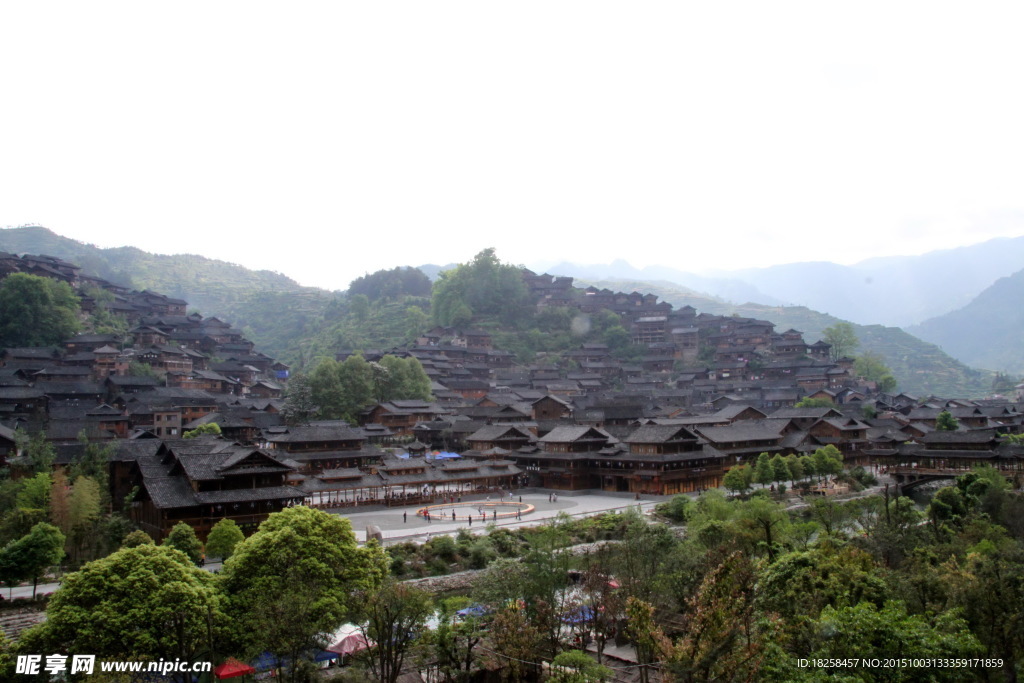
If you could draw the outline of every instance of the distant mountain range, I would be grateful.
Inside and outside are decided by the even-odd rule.
[[[876,324],[905,327],[948,313],[966,305],[998,279],[1024,269],[1024,237],[995,239],[972,246],[934,251],[918,256],[875,258],[850,266],[826,262],[796,263],[701,275],[683,269],[655,266],[638,269],[621,260],[604,265],[580,265],[564,262],[551,265],[538,271],[593,280],[604,279],[670,282],[736,304],[751,302],[766,305],[803,306],[860,324]]]
[[[939,345],[948,353],[972,365],[1000,371],[1019,377],[1024,376],[1024,269],[999,279],[963,307],[909,328],[908,332]]]

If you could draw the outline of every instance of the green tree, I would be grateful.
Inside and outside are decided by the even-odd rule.
[[[491,668],[499,670],[503,681],[514,682],[533,679],[528,677],[536,674],[539,658],[538,651],[542,645],[543,636],[538,628],[522,609],[507,607],[498,612],[491,621],[489,632],[492,648],[488,660]]]
[[[36,432],[30,436],[19,429],[15,434],[17,449],[23,463],[16,466],[34,473],[44,472],[49,473],[52,469],[52,464],[56,456],[56,451],[52,443],[48,442],[43,431]]]
[[[866,601],[850,607],[825,607],[819,620],[820,638],[818,648],[810,655],[811,659],[825,659],[893,657],[936,658],[972,658],[980,655],[984,651],[964,620],[954,613],[944,613],[931,620],[925,615],[909,615],[901,602],[890,602],[880,608]],[[964,681],[963,670],[934,668],[927,671],[927,681]],[[922,681],[919,668],[902,668],[888,671],[886,681]]]
[[[406,342],[412,342],[426,330],[430,322],[430,317],[418,306],[410,306],[405,309],[406,319],[405,323],[406,329]]]
[[[804,473],[802,464],[800,458],[794,454],[786,456],[785,460],[788,471],[788,477],[793,485],[804,478]]]
[[[350,311],[357,321],[361,323],[366,321],[370,314],[370,305],[368,297],[363,294],[356,294],[350,298]]]
[[[834,445],[830,444],[822,448],[817,449],[811,457],[814,465],[814,471],[818,476],[833,477],[841,472],[843,467],[843,457],[841,452]]]
[[[817,637],[817,620],[825,606],[836,608],[852,607],[865,602],[881,607],[889,597],[891,591],[871,556],[863,550],[848,547],[840,548],[830,543],[820,543],[805,551],[786,553],[760,573],[757,600],[758,608],[763,612],[779,615],[782,619],[782,626],[792,641],[788,649],[797,652],[810,652],[815,645]]]
[[[786,482],[790,477],[790,473],[788,465],[784,457],[780,454],[776,454],[771,458],[770,462],[773,474],[773,481],[778,482]]]
[[[947,410],[943,410],[937,415],[936,422],[936,429],[940,431],[957,431],[959,428],[959,421]]]
[[[289,508],[270,515],[253,535],[235,546],[234,554],[224,563],[221,575],[228,613],[232,620],[236,651],[254,655],[266,650],[296,664],[323,643],[324,634],[329,634],[353,615],[357,606],[354,594],[373,590],[386,576],[387,558],[375,543],[359,548],[348,520],[302,506]],[[293,680],[300,673],[293,669]]]
[[[818,523],[826,536],[842,536],[845,532],[853,527],[855,522],[855,508],[849,504],[827,497],[817,496],[809,499],[808,509],[811,519]]]
[[[753,478],[753,470],[747,465],[738,465],[730,468],[723,477],[723,485],[729,490],[736,494],[740,494],[750,489]]]
[[[124,537],[121,548],[131,548],[146,544],[150,545],[154,545],[154,542],[151,536],[142,530],[133,530]]]
[[[58,344],[75,334],[79,329],[78,317],[80,312],[78,297],[67,283],[47,278],[21,273],[15,273],[0,281],[0,347],[37,347]]]
[[[304,374],[296,374],[289,380],[282,413],[283,418],[288,425],[295,426],[308,424],[318,411],[319,407],[313,399],[313,392],[309,378]]]
[[[219,425],[215,422],[209,422],[201,425],[192,430],[188,430],[183,433],[183,438],[188,439],[193,439],[205,435],[222,436],[222,431]]]
[[[19,578],[31,578],[33,582],[33,598],[35,596],[38,579],[46,570],[59,564],[64,557],[65,536],[57,527],[44,522],[35,525],[27,535],[5,546],[0,553],[0,566],[6,570],[15,572]],[[8,581],[12,576],[5,576],[3,580]]]
[[[49,498],[49,520],[67,536],[72,529],[70,505],[70,486],[62,468],[57,468],[52,477],[52,483]]]
[[[475,667],[480,656],[477,649],[486,634],[482,616],[470,613],[463,617],[457,615],[458,610],[471,606],[471,600],[464,597],[456,597],[441,600],[439,605],[438,622],[433,639],[438,669],[446,683],[458,681],[468,678]]]
[[[210,531],[206,544],[206,551],[210,556],[225,559],[230,557],[238,543],[244,540],[244,534],[234,520],[224,518],[217,522]]]
[[[787,514],[782,506],[766,497],[757,494],[749,500],[741,502],[738,511],[738,522],[749,530],[751,534],[756,540],[757,547],[764,548],[767,553],[769,562],[773,562],[778,548],[785,542],[790,522]]]
[[[838,322],[833,325],[828,327],[823,330],[822,340],[831,345],[830,353],[833,361],[852,354],[859,345],[859,341],[856,335],[853,325],[847,322]]]
[[[360,615],[364,622],[363,631],[367,640],[376,643],[367,656],[371,671],[381,683],[395,683],[400,675],[406,657],[414,643],[421,637],[427,620],[433,612],[429,594],[422,590],[388,579],[379,587],[366,593],[363,597]]]
[[[29,510],[39,510],[44,512],[48,511],[50,495],[53,483],[51,475],[47,472],[41,472],[25,480],[17,496],[17,506],[22,509]]]
[[[164,540],[162,545],[176,549],[186,555],[193,563],[198,565],[202,557],[203,551],[203,547],[194,530],[191,526],[184,522],[179,522],[172,529],[168,535]]]
[[[795,404],[795,408],[834,408],[835,406],[834,402],[827,398],[815,398],[805,397]]]
[[[364,295],[371,301],[375,301],[379,299],[393,299],[405,296],[422,297],[430,297],[432,284],[428,276],[417,268],[405,267],[397,267],[390,270],[381,270],[359,277],[351,282],[348,289],[349,296]]]
[[[515,323],[528,311],[529,295],[519,267],[500,263],[492,247],[477,254],[471,262],[441,273],[433,288],[431,309],[436,323],[443,325],[465,326],[475,315],[497,316],[503,323]]]
[[[897,387],[897,382],[891,370],[886,364],[881,356],[872,352],[866,352],[858,357],[854,364],[854,371],[866,380],[875,382],[880,392],[892,393]]]
[[[727,556],[705,576],[689,605],[690,618],[685,635],[670,649],[667,664],[668,670],[680,679],[698,681],[741,680],[759,680],[758,674],[772,656],[781,656],[774,644],[778,634],[776,622],[758,619],[755,601],[757,574],[756,567],[749,556],[735,551]]]
[[[552,683],[600,683],[608,680],[613,673],[611,669],[598,663],[583,651],[577,650],[570,650],[559,654],[551,661],[552,673],[548,680]]]
[[[101,491],[98,483],[90,477],[80,475],[72,487],[69,499],[69,514],[70,532],[68,536],[70,553],[74,562],[79,563],[83,558],[84,548],[88,542],[95,547],[100,540],[95,532],[97,523],[101,516]]]
[[[755,481],[765,487],[775,481],[775,474],[772,467],[768,453],[763,452],[758,456],[754,470],[754,477]]]
[[[120,550],[106,557],[87,564],[80,570],[68,575],[49,602],[46,621],[22,635],[21,645],[25,652],[94,653],[101,659],[125,659],[207,661],[212,658],[211,635],[216,636],[224,624],[213,575],[197,568],[181,553],[171,548],[145,544]],[[176,680],[185,681],[184,674]]]

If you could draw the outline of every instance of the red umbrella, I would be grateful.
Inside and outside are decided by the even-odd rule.
[[[214,669],[214,675],[219,679],[223,679],[232,678],[255,673],[256,669],[234,658],[230,658]]]

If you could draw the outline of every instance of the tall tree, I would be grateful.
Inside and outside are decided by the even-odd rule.
[[[49,568],[59,564],[64,556],[65,535],[56,527],[44,522],[35,525],[27,535],[8,545],[0,552],[4,557],[0,561],[2,567],[16,566],[24,578],[31,578],[33,582],[33,598],[35,595],[39,577]]]
[[[748,465],[737,465],[730,468],[723,477],[723,486],[737,495],[750,489],[754,474],[752,468]]]
[[[943,410],[937,415],[936,422],[936,429],[940,431],[955,431],[959,429],[959,421],[947,410]]]
[[[365,594],[360,609],[360,616],[364,622],[363,631],[367,641],[376,643],[367,656],[371,670],[381,683],[395,683],[401,673],[406,657],[414,643],[422,636],[426,621],[433,611],[429,594],[417,588],[387,579],[380,587]]]
[[[308,424],[316,414],[319,408],[313,399],[312,387],[308,376],[304,374],[296,374],[289,380],[282,415],[288,425],[295,426]]]
[[[0,281],[0,347],[22,347],[45,346],[57,344],[74,335],[79,329],[78,317],[80,310],[78,298],[68,284],[53,279],[21,273],[15,273]]]
[[[767,452],[762,452],[757,459],[754,471],[754,477],[755,481],[765,487],[775,481],[775,475],[770,461],[770,457]]]
[[[163,545],[176,549],[185,554],[193,563],[198,565],[202,557],[203,547],[194,530],[191,526],[184,522],[179,522],[172,529],[168,535],[164,540]]]
[[[228,611],[234,625],[234,640],[237,651],[255,654],[267,650],[296,664],[317,647],[322,647],[324,634],[332,633],[354,613],[354,595],[360,591],[370,591],[380,584],[386,572],[387,559],[376,544],[359,547],[348,520],[306,507],[293,507],[270,515],[253,535],[237,545],[221,571],[223,589],[228,601]]]
[[[68,539],[73,561],[77,563],[82,560],[84,546],[88,543],[96,544],[99,540],[95,532],[96,524],[100,517],[102,511],[101,504],[101,491],[98,483],[90,477],[80,476],[74,483],[68,500],[70,531]]]
[[[87,564],[80,570],[68,575],[49,602],[46,621],[22,635],[21,643],[27,652],[94,654],[101,659],[127,659],[207,661],[212,658],[210,635],[215,637],[224,624],[213,575],[194,566],[183,554],[170,548],[144,544],[130,548],[124,548],[106,557]],[[179,674],[176,678],[184,683],[187,675]]]
[[[495,316],[507,323],[515,322],[524,312],[529,298],[520,267],[501,263],[498,259],[493,248],[488,248],[476,255],[471,263],[458,265],[455,269],[442,272],[433,289],[431,310],[435,320],[438,324],[460,326],[468,323],[472,316],[481,315]]]
[[[859,345],[859,341],[856,335],[853,325],[847,322],[838,322],[833,325],[825,328],[823,331],[822,340],[831,345],[830,353],[834,361],[846,356],[852,354]]]
[[[244,534],[234,520],[225,518],[217,522],[212,528],[208,536],[206,544],[206,551],[211,556],[226,559],[231,556],[237,544],[244,540]]]
[[[854,371],[860,376],[867,380],[875,382],[880,392],[891,393],[897,388],[897,382],[891,370],[880,355],[872,352],[866,352],[857,357],[854,366]]]
[[[49,497],[50,503],[49,507],[50,521],[66,535],[70,533],[72,527],[70,505],[70,486],[62,468],[58,468],[53,475],[50,495]]]

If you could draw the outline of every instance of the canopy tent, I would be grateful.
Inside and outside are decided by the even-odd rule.
[[[214,674],[216,678],[221,680],[255,673],[256,669],[234,658],[230,658],[214,669]]]
[[[336,653],[342,655],[350,655],[368,648],[372,645],[365,637],[357,625],[347,624],[339,628],[334,634],[331,640],[331,644],[325,648],[327,652]]]

